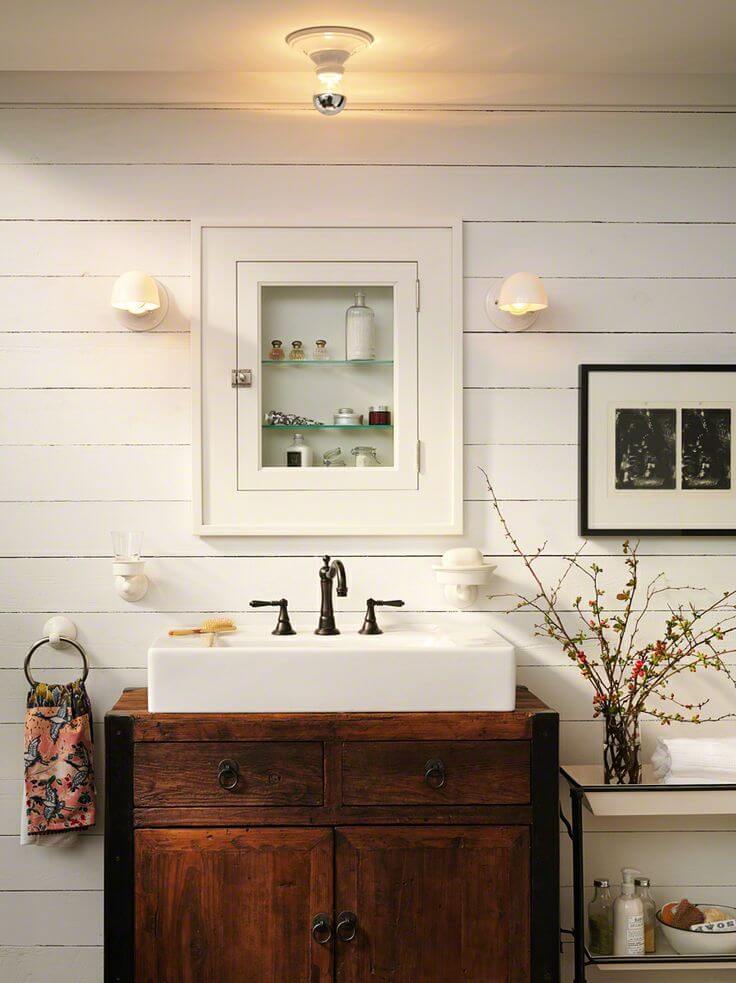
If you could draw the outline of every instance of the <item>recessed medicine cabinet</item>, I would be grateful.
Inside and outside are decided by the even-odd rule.
[[[200,535],[456,534],[462,531],[462,266],[461,223],[426,226],[261,227],[198,223],[194,224],[194,365],[195,531]]]

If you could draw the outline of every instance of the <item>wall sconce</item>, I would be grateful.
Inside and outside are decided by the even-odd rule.
[[[440,564],[434,566],[438,583],[444,585],[444,593],[447,600],[453,607],[462,610],[472,606],[477,600],[479,588],[487,583],[496,566],[485,562],[481,551],[475,548],[455,548],[444,553]]]
[[[132,331],[146,331],[155,328],[164,318],[168,310],[168,296],[165,288],[149,275],[141,271],[130,271],[118,277],[113,287],[111,305],[116,311],[119,322]]]
[[[504,331],[520,331],[528,329],[536,322],[540,311],[548,307],[548,299],[543,282],[537,275],[527,272],[518,272],[508,277],[498,285],[494,285],[487,293],[485,303],[487,316],[497,327]]]
[[[145,562],[141,557],[141,553],[143,538],[143,532],[113,531],[112,535],[114,559],[113,564],[113,572],[115,579],[115,587],[120,597],[127,601],[137,601],[144,597],[148,589],[149,581],[144,572]]]
[[[320,26],[307,28],[292,32],[284,39],[288,45],[306,54],[314,63],[317,79],[322,89],[313,95],[313,105],[322,115],[335,116],[345,108],[346,96],[337,90],[343,76],[345,63],[349,57],[372,44],[375,38],[368,32],[360,29],[341,27]]]

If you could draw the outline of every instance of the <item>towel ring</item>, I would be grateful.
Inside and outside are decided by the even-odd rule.
[[[50,637],[44,637],[35,643],[31,648],[25,658],[23,667],[26,678],[28,682],[31,686],[36,686],[37,682],[32,676],[30,672],[30,664],[33,654],[42,646],[50,642]],[[80,644],[71,638],[60,636],[60,640],[75,648],[83,660],[83,674],[80,682],[84,683],[87,678],[89,670],[88,661],[84,650]]]

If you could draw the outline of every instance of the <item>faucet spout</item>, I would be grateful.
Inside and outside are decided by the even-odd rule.
[[[315,634],[322,635],[336,635],[340,633],[335,624],[332,590],[333,580],[337,580],[337,595],[341,597],[347,596],[348,590],[344,564],[338,559],[333,560],[326,554],[323,558],[323,565],[320,569],[321,607],[319,621]]]

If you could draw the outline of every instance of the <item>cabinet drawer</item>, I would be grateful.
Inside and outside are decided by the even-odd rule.
[[[198,806],[257,805],[262,806],[321,805],[323,801],[323,745],[317,742],[254,742],[202,743],[178,742],[174,743],[140,743],[135,745],[134,798],[136,806]]]
[[[347,742],[342,747],[342,774],[343,804],[348,805],[420,805],[443,804],[474,805],[522,804],[530,802],[530,763],[529,744],[525,741],[499,741],[423,742]]]

